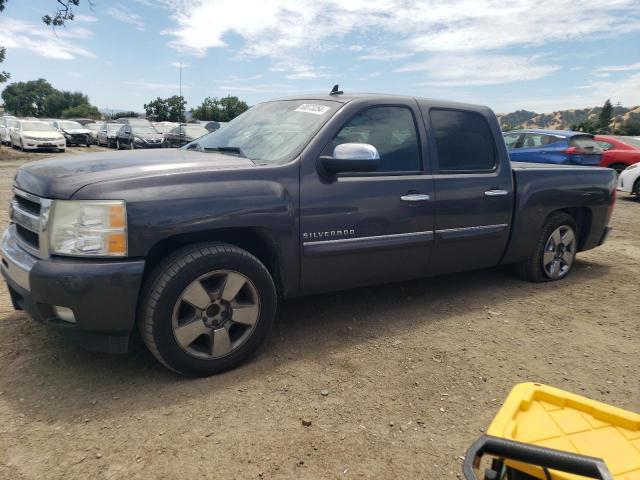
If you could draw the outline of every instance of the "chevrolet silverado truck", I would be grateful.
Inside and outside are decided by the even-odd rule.
[[[21,167],[14,178],[10,225],[2,237],[2,269],[15,309],[23,309],[34,319],[56,329],[87,348],[115,353],[126,353],[133,329],[138,327],[148,348],[162,364],[181,374],[201,376],[221,372],[242,363],[263,341],[273,323],[278,302],[293,297],[509,264],[524,278],[538,283],[564,279],[573,268],[577,252],[592,249],[605,241],[615,200],[616,174],[610,169],[536,164],[511,164],[496,116],[486,107],[401,96],[338,94],[290,98],[258,104],[222,128],[178,149],[94,153],[39,161]]]

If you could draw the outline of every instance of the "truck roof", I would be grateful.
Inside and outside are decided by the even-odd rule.
[[[325,94],[310,93],[308,94],[302,94],[272,99],[267,101],[300,100],[310,100],[331,101],[345,104],[351,101],[360,100],[360,101],[383,100],[387,101],[395,99],[404,101],[413,100],[436,107],[445,108],[450,108],[475,111],[491,111],[489,107],[481,105],[450,101],[440,100],[422,97],[375,93],[344,93],[331,95]]]

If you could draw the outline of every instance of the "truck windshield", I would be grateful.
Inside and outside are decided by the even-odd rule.
[[[286,100],[258,104],[233,120],[228,125],[186,145],[185,149],[233,154],[245,156],[258,164],[284,163],[294,158],[312,137],[341,106],[340,102],[313,100]]]

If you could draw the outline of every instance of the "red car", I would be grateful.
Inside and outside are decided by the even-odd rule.
[[[625,169],[630,165],[640,162],[640,137],[600,135],[596,135],[595,140],[603,150],[602,160],[599,166],[612,168],[620,172]]]

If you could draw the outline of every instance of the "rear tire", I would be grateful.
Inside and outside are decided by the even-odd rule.
[[[173,371],[187,376],[209,376],[234,368],[245,361],[264,341],[274,321],[277,303],[277,297],[273,279],[264,265],[255,257],[248,252],[235,246],[222,243],[202,243],[185,247],[175,252],[157,266],[145,283],[138,317],[141,334],[147,347],[160,362]],[[218,338],[223,338],[224,342],[216,343]],[[245,318],[244,314],[250,313],[251,318]],[[183,330],[186,325],[190,331]],[[240,286],[234,289],[233,284]]]
[[[640,199],[640,178],[638,178],[635,183],[634,186],[632,193],[638,198]]]
[[[543,226],[540,236],[532,254],[528,259],[516,265],[516,272],[522,279],[537,283],[555,281],[565,278],[570,272],[575,262],[578,242],[576,222],[573,217],[563,212],[558,212],[550,216]]]
[[[116,149],[119,150],[121,149],[120,143],[118,138],[116,141]]]

